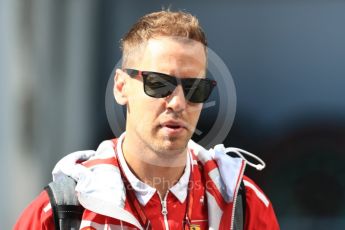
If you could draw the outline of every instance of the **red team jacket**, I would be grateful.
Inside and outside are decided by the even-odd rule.
[[[87,160],[75,167],[62,161],[60,173],[68,174],[78,181],[76,189],[79,201],[85,209],[82,218],[80,229],[144,229],[137,210],[133,210],[132,200],[128,198],[121,174],[122,173],[133,187],[135,191],[136,201],[140,204],[145,215],[149,221],[152,229],[233,229],[234,204],[240,182],[243,178],[246,192],[246,198],[245,229],[256,230],[273,230],[280,229],[271,203],[258,186],[250,179],[243,175],[245,161],[241,159],[228,157],[226,158],[233,167],[229,168],[227,175],[223,176],[220,167],[224,162],[217,161],[208,155],[197,150],[195,145],[188,145],[188,150],[189,159],[184,173],[177,185],[170,189],[165,197],[160,197],[159,193],[152,188],[144,188],[139,186],[150,186],[145,185],[132,175],[124,160],[121,148],[122,136],[118,140],[104,141],[93,155]],[[54,221],[48,195],[44,190],[23,212],[13,228],[18,230],[27,229],[54,229]],[[77,159],[73,159],[74,164]]]

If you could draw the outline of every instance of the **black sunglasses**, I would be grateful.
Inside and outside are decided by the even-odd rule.
[[[215,80],[206,79],[200,78],[179,78],[169,75],[157,72],[143,71],[132,69],[127,69],[123,70],[131,77],[135,77],[142,76],[143,80],[144,92],[149,96],[156,98],[163,98],[171,95],[177,86],[181,83],[185,97],[187,100],[193,103],[202,103],[206,101],[210,95],[213,89],[217,84]]]

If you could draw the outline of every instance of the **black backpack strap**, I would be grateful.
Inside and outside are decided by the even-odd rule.
[[[48,193],[52,209],[55,226],[55,230],[62,230],[79,229],[84,208],[80,204],[78,200],[75,192],[75,188],[76,184],[75,180],[67,176],[59,177],[59,180],[49,183],[50,184],[44,188]]]
[[[242,230],[244,229],[244,225],[246,208],[246,197],[244,184],[242,179],[240,185],[236,200],[235,209],[234,224],[233,229],[236,230]]]

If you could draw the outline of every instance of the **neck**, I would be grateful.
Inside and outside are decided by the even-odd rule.
[[[171,157],[163,157],[150,149],[137,144],[131,144],[126,137],[122,144],[122,149],[124,157],[128,165],[131,170],[140,180],[154,188],[163,196],[165,195],[168,189],[178,182],[178,181],[183,174],[186,165],[187,159],[187,149],[181,153]]]

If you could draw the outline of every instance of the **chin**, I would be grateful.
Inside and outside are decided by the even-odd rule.
[[[156,133],[156,135],[152,135],[150,139],[151,139],[151,141],[147,140],[146,143],[150,145],[154,151],[159,152],[163,154],[169,154],[169,155],[173,154],[177,154],[183,152],[187,147],[188,142],[191,138],[191,136],[189,132],[187,133],[182,134],[184,135],[167,135],[164,133]]]
[[[161,146],[163,151],[165,151],[173,153],[180,153],[184,151],[187,148],[188,140],[174,139],[167,139],[169,140],[164,140]]]

